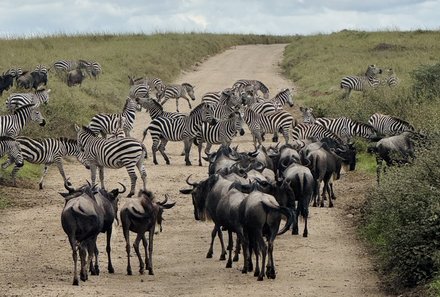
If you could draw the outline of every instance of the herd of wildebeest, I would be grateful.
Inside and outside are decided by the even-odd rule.
[[[0,92],[12,90],[5,101],[9,114],[0,116],[0,154],[9,156],[1,168],[14,164],[12,173],[14,186],[17,173],[25,161],[45,165],[45,171],[39,185],[43,189],[43,179],[50,164],[56,164],[64,180],[65,200],[61,221],[73,252],[74,270],[73,285],[79,285],[77,264],[78,252],[80,257],[80,280],[87,281],[89,271],[92,275],[99,274],[97,236],[101,233],[107,233],[108,272],[113,273],[110,244],[113,224],[119,214],[126,243],[127,259],[127,274],[131,275],[129,232],[136,233],[134,248],[140,264],[139,272],[153,274],[152,253],[156,224],[162,229],[162,212],[176,205],[167,198],[161,202],[156,200],[152,192],[147,190],[145,163],[147,151],[143,141],[150,133],[152,141],[153,164],[157,164],[156,151],[160,152],[166,163],[171,164],[165,150],[168,141],[182,141],[186,165],[191,165],[189,154],[193,143],[198,149],[198,162],[201,167],[203,158],[208,162],[208,177],[195,182],[190,175],[186,180],[188,187],[179,191],[183,194],[192,195],[195,220],[212,220],[214,226],[207,258],[212,257],[214,238],[219,237],[222,249],[220,258],[224,260],[228,257],[227,268],[243,254],[243,274],[253,271],[258,280],[276,277],[273,250],[276,236],[291,230],[292,234],[299,234],[298,217],[303,217],[303,236],[308,237],[307,219],[310,205],[333,207],[335,197],[332,180],[339,179],[342,169],[355,170],[357,152],[353,140],[359,137],[371,140],[368,151],[376,155],[378,183],[383,160],[388,165],[408,163],[414,156],[413,139],[421,136],[409,123],[391,115],[373,114],[366,124],[345,117],[335,118],[314,118],[312,108],[300,107],[304,119],[295,119],[284,105],[294,106],[292,90],[286,88],[273,95],[265,84],[258,80],[241,79],[221,90],[214,90],[203,95],[198,105],[193,108],[191,102],[196,100],[193,86],[189,83],[165,85],[159,78],[129,77],[128,95],[121,112],[114,114],[97,113],[87,126],[76,126],[77,140],[63,137],[39,139],[20,135],[21,130],[30,119],[44,125],[44,117],[38,110],[39,104],[49,102],[48,75],[52,68],[58,77],[70,86],[81,83],[86,74],[97,79],[103,70],[97,62],[64,60],[55,62],[50,68],[40,65],[32,72],[14,68],[5,71],[0,78]],[[395,86],[398,81],[394,74],[383,79],[378,76],[383,69],[371,64],[364,76],[347,76],[341,80],[348,101],[351,90],[364,91],[370,87]],[[126,187],[109,191],[104,187],[104,168],[126,168],[132,184],[126,203],[118,210],[119,195],[126,191]],[[91,171],[91,181],[77,189],[73,187],[63,170],[62,159],[71,154]],[[143,108],[150,114],[151,120],[144,132],[142,140],[129,137],[137,114]],[[254,140],[254,151],[243,151],[231,146],[233,139],[244,133],[245,123]],[[186,99],[191,113],[179,113],[178,98]],[[163,111],[163,105],[170,99],[176,99],[176,112]],[[144,185],[134,198],[137,177],[135,167],[139,170]],[[222,231],[228,231],[228,245],[223,244]],[[142,257],[139,248],[141,240],[145,249],[145,262]],[[264,139],[269,134],[273,134],[271,145]],[[283,134],[284,142],[278,142],[278,133]],[[100,187],[94,184],[99,171]],[[219,145],[215,152],[210,151],[212,145]],[[202,157],[203,144],[207,145]]]

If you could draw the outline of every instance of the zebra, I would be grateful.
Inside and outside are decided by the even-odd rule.
[[[0,136],[4,136],[17,137],[21,131],[25,126],[29,120],[38,122],[40,126],[45,126],[46,122],[44,118],[40,112],[37,108],[35,108],[33,104],[27,104],[16,109],[12,115],[0,115]]]
[[[322,140],[323,138],[327,138],[331,139],[340,144],[343,143],[342,139],[337,135],[323,126],[318,124],[310,123],[300,123],[295,126],[292,131],[292,137],[294,141],[297,140],[313,139],[314,140]]]
[[[127,137],[124,130],[124,126],[127,120],[126,117],[125,117],[120,114],[119,114],[117,127],[115,128],[117,129],[113,130],[111,134],[106,134],[106,138],[109,139],[120,138]]]
[[[290,90],[288,89],[284,89],[278,93],[275,97],[270,100],[258,103],[254,103],[249,107],[259,114],[266,114],[277,111],[282,108],[287,102],[291,108],[294,104],[292,94]]]
[[[100,64],[98,62],[94,61],[88,61],[81,59],[78,61],[79,67],[80,67],[85,69],[90,78],[92,77],[95,79],[97,79],[102,72],[102,68]]]
[[[66,60],[59,60],[55,62],[54,62],[52,66],[56,73],[57,73],[60,77],[63,73],[66,74],[70,71],[79,68],[79,64],[78,61]]]
[[[315,118],[313,114],[313,108],[304,107],[300,107],[300,110],[302,114],[303,118],[303,123],[310,124],[314,124],[315,120]]]
[[[47,76],[48,72],[48,70],[47,66],[43,65],[44,64],[40,64],[38,65],[37,65],[33,72],[36,72],[44,74]]]
[[[192,107],[190,101],[187,95],[194,101],[195,100],[194,91],[194,86],[188,83],[183,83],[179,85],[167,85],[163,91],[158,94],[158,102],[160,102],[162,106],[163,105],[171,98],[177,99],[176,100],[176,112],[179,112],[178,103],[179,98],[184,98],[188,103],[190,110]]]
[[[335,119],[327,118],[319,118],[315,120],[315,124],[320,125],[331,131],[340,137],[344,142],[348,142],[352,137],[356,136],[365,138],[370,139],[374,139],[377,135],[376,131],[371,125],[358,122],[346,117],[333,118]]]
[[[164,91],[166,87],[162,80],[161,79],[156,77],[152,77],[147,79],[146,83],[150,88],[156,95],[156,99],[158,96],[158,94],[160,94]]]
[[[248,107],[244,107],[244,113],[243,117],[251,132],[253,136],[254,145],[257,149],[257,141],[259,146],[262,146],[263,136],[266,133],[272,133],[281,132],[287,145],[289,138],[289,134],[293,126],[294,120],[291,114],[287,112],[283,111],[279,111],[267,114],[259,114],[255,112],[255,111]],[[277,134],[275,134],[272,140],[277,143],[278,139]]]
[[[368,123],[370,125],[380,134],[389,136],[396,135],[409,131],[411,132],[415,132],[415,128],[409,123],[403,120],[396,117],[379,113],[375,113],[369,118]]]
[[[160,116],[163,117],[168,117],[175,118],[185,116],[183,113],[169,112],[163,110],[163,106],[154,99],[150,98],[137,98],[136,101],[141,107],[145,108],[148,113],[149,111],[149,113],[151,120],[152,120]]]
[[[137,102],[131,98],[127,98],[125,104],[123,108],[122,113],[118,114],[103,114],[105,113],[96,114],[91,120],[88,126],[91,131],[96,135],[100,133],[104,138],[106,134],[112,134],[117,128],[119,124],[119,116],[121,115],[126,118],[125,124],[123,128],[126,136],[130,137],[130,131],[132,130],[136,115],[136,111],[138,107]]]
[[[379,68],[374,65],[369,65],[365,73],[365,75],[361,76],[349,76],[343,77],[340,84],[340,88],[345,90],[345,96],[344,94],[345,99],[348,99],[352,90],[359,91],[364,91],[368,88],[373,87],[377,87],[380,83],[380,81],[377,77],[377,75],[382,73],[382,69]]]
[[[257,94],[257,91],[261,91],[263,94],[263,98],[265,99],[269,99],[269,91],[268,87],[258,80],[254,80],[240,79],[235,82],[232,87],[239,95],[242,91],[252,90],[255,95]],[[246,88],[249,87],[251,88]]]
[[[16,140],[20,147],[23,159],[30,163],[37,164],[44,164],[44,168],[42,176],[39,182],[39,189],[43,189],[43,181],[48,171],[49,166],[52,164],[56,165],[65,183],[69,183],[64,171],[62,161],[63,157],[70,156],[76,156],[79,161],[85,165],[84,155],[79,146],[76,139],[71,139],[63,137],[57,138],[48,138],[36,139],[20,136]],[[14,184],[15,184],[17,174],[21,166],[15,165],[12,171],[12,176]],[[9,166],[13,159],[11,158],[1,166],[5,168]]]
[[[0,158],[2,157],[6,154],[8,155],[8,159],[7,163],[10,160],[14,162],[15,162],[15,166],[18,168],[22,167],[24,165],[23,161],[23,157],[19,143],[13,138],[6,136],[0,136]],[[5,163],[1,165],[2,169],[6,169],[7,167]],[[16,182],[14,178],[13,181],[13,186],[16,186]]]
[[[129,97],[134,99],[139,98],[149,98],[150,87],[146,84],[136,84],[132,86],[131,87],[129,91]]]
[[[33,93],[14,93],[10,95],[6,101],[6,105],[8,110],[12,112],[19,107],[22,106],[29,104],[34,104],[34,107],[38,107],[41,103],[47,104],[49,100],[49,94],[51,90],[51,89],[46,90],[42,89],[44,90],[38,90]]]
[[[203,121],[211,124],[215,124],[215,120],[212,116],[212,105],[201,103],[194,108],[188,116],[178,117],[179,118],[160,117],[153,119],[143,133],[142,143],[144,140],[149,130],[153,142],[152,146],[153,162],[156,166],[158,164],[156,156],[158,149],[168,166],[170,163],[169,159],[165,152],[165,147],[168,141],[184,141],[185,159],[186,166],[192,165],[189,159],[189,155],[191,147],[191,142],[197,135],[201,129]]]
[[[385,69],[386,79],[382,81],[383,83],[384,84],[390,87],[394,87],[398,85],[400,81],[398,77],[396,76],[394,70],[391,68]]]
[[[146,147],[140,142],[133,138],[122,138],[108,139],[96,137],[93,131],[86,126],[80,127],[75,124],[75,129],[77,132],[77,140],[80,147],[84,152],[85,159],[91,170],[91,183],[95,184],[97,168],[99,171],[99,177],[101,184],[101,188],[105,188],[104,183],[104,168],[110,168],[117,169],[125,167],[130,178],[131,184],[131,190],[127,197],[132,197],[135,191],[137,176],[134,168],[137,167],[143,182],[143,190],[146,191],[146,180],[147,174],[143,163],[146,153]]]
[[[201,152],[204,141],[207,143],[204,153],[208,155],[211,148],[213,144],[220,144],[229,146],[232,140],[236,135],[239,130],[241,135],[245,134],[242,128],[243,124],[243,118],[240,112],[236,111],[231,114],[228,119],[223,121],[219,121],[213,125],[206,122],[203,123],[200,131],[197,135],[195,142],[197,144],[198,148],[199,166],[202,166],[201,159]]]

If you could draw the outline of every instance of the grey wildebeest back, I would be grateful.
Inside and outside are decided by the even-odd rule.
[[[137,236],[133,245],[140,264],[140,274],[144,274],[144,266],[148,269],[150,275],[154,275],[153,268],[153,261],[152,257],[153,251],[153,241],[156,223],[161,224],[163,211],[162,210],[172,208],[176,203],[168,203],[167,194],[164,202],[155,202],[153,194],[149,191],[141,190],[139,193],[137,198],[129,199],[123,206],[120,211],[120,215],[124,236],[126,242],[127,262],[127,274],[132,276],[132,271],[130,261],[130,248],[129,233],[130,231],[135,232]],[[139,243],[142,240],[145,251],[145,264],[142,258],[139,249]],[[149,232],[149,236],[148,243],[145,236],[145,232]],[[148,255],[147,252],[147,245],[148,247]]]

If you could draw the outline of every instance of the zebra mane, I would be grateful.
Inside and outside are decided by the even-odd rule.
[[[194,88],[191,84],[185,82],[185,83],[180,84],[184,87]]]
[[[260,89],[263,93],[268,92],[269,92],[269,90],[267,86],[263,83],[262,82],[257,80],[256,82],[259,84],[260,88]]]
[[[16,139],[12,137],[8,136],[0,136],[0,141],[16,141]]]
[[[96,137],[96,134],[87,126],[83,125],[82,128],[86,133]]]
[[[27,104],[19,107],[16,109],[15,110],[13,114],[15,115],[16,114],[20,111],[25,109],[33,107],[36,104],[30,103],[32,104]]]
[[[153,98],[150,98],[150,99],[153,104],[154,105],[158,108],[163,111],[163,106]]]
[[[390,116],[393,120],[399,123],[407,126],[412,129],[414,129],[414,127],[408,122],[399,118],[392,116]]]

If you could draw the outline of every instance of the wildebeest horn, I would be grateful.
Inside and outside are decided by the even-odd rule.
[[[189,186],[190,185],[194,187],[197,187],[198,185],[197,181],[196,183],[190,183],[189,180],[192,175],[192,174],[188,176],[186,180],[186,182]]]
[[[165,198],[164,201],[160,202],[157,202],[157,204],[162,205],[166,204],[168,200],[168,194],[165,194]]]
[[[123,190],[121,191],[118,190],[118,194],[121,194],[126,192],[126,188],[125,185],[119,182],[118,182],[123,188]]]
[[[64,186],[69,192],[70,193],[74,192],[75,190],[71,185],[70,181],[68,180],[71,178],[67,178],[64,183]]]

